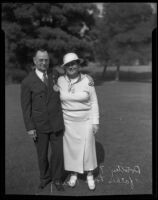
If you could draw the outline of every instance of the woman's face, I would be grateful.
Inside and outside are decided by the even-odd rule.
[[[74,76],[74,79],[77,75],[78,76],[80,68],[78,62],[77,61],[73,61],[65,65],[65,70],[67,75],[73,78]]]

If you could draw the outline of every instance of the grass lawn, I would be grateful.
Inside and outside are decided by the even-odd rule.
[[[65,182],[65,187],[66,191],[62,193],[57,192],[52,184],[50,184],[39,194],[44,195],[73,195],[77,196],[88,195],[100,195],[133,194],[152,194],[152,118],[151,91],[152,87],[151,83],[139,82],[113,82],[106,82],[96,86],[96,89],[98,96],[100,111],[100,129],[96,137],[96,143],[97,155],[99,167],[96,171],[96,189],[94,192],[90,192],[84,179],[84,177],[80,177],[77,187],[73,189],[69,188]],[[36,150],[31,138],[28,137],[25,130],[20,104],[20,85],[15,84],[6,86],[6,103],[5,107],[6,117],[5,154],[5,164],[6,168],[5,173],[5,190],[6,194],[35,194],[37,186],[39,182],[39,172],[37,162]]]

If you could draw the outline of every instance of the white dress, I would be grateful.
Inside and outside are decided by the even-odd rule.
[[[97,167],[97,163],[95,141],[95,137],[92,131],[92,124],[99,124],[99,114],[98,103],[94,85],[91,85],[89,78],[85,75],[81,74],[80,78],[74,79],[71,82],[66,75],[59,77],[58,81],[58,85],[60,90],[60,96],[62,107],[65,126],[65,131],[63,139],[64,159],[65,170],[70,171],[74,171],[79,173],[83,173],[85,171],[93,170]]]

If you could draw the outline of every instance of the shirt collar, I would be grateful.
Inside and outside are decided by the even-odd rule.
[[[35,71],[38,77],[42,80],[43,80],[43,72],[39,71],[36,67]]]
[[[65,77],[66,81],[70,83],[70,84],[74,84],[80,82],[85,76],[84,75],[80,73],[79,77],[78,77],[74,79],[72,79],[70,80],[66,74]]]

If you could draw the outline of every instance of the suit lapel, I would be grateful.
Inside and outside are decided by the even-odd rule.
[[[45,83],[43,83],[43,81],[39,78],[35,72],[36,71],[33,72],[34,82],[38,83],[38,84],[46,93],[46,103],[48,103],[50,98],[50,97],[54,91],[53,86],[54,86],[54,82],[53,75],[52,73],[48,73],[48,86],[45,85]]]
[[[53,78],[52,73],[49,73],[48,76],[48,89],[47,102],[47,104],[49,100],[51,95],[52,95],[53,91],[53,87],[54,83],[53,82]]]
[[[46,86],[44,82],[38,77],[35,71],[34,70],[33,74],[35,82],[39,82],[37,83],[41,85],[39,86],[46,88]]]
[[[48,96],[48,90],[46,84],[45,86],[45,82],[44,84],[43,82],[37,75],[35,71],[34,70],[32,74],[33,82],[32,84],[35,84],[38,88],[40,91],[44,91],[46,98],[47,100]]]

